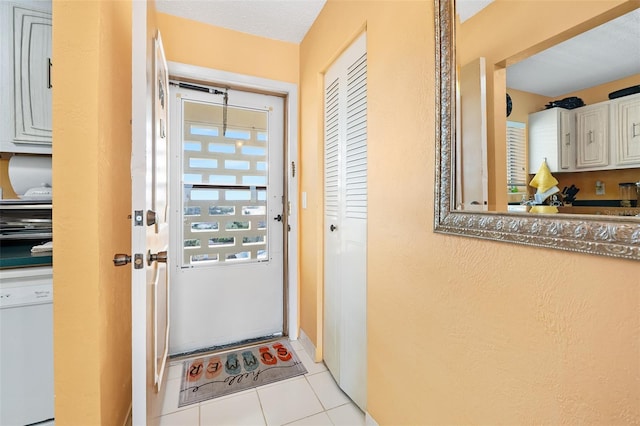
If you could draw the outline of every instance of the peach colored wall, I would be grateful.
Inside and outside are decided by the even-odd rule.
[[[54,232],[57,248],[54,268],[55,328],[56,421],[62,424],[123,424],[131,399],[130,269],[114,268],[111,260],[115,252],[128,252],[130,245],[130,193],[131,43],[131,3],[127,1],[72,2],[54,1],[54,57],[58,65],[54,74],[54,139],[61,142],[54,143],[54,183],[58,188],[54,202]],[[158,18],[169,60],[297,83],[298,46],[220,29],[160,14]],[[218,55],[201,55],[199,40],[224,40],[224,49],[217,49]],[[233,51],[246,56],[228,56]]]
[[[165,14],[158,13],[158,25],[162,34],[167,60],[205,67],[213,69],[267,78],[282,81],[297,83],[298,75],[299,48],[297,44],[274,40],[213,26]]]
[[[124,423],[131,402],[130,268],[113,268],[113,253],[128,251],[130,246],[130,214],[131,74],[131,1],[106,1],[53,1],[53,56],[56,69],[53,73],[53,186],[57,187],[53,203],[55,252],[54,263],[54,359],[56,424],[119,425]]]
[[[316,344],[321,343],[322,277],[322,98],[321,73],[366,22],[368,43],[369,157],[368,286],[368,411],[379,424],[409,425],[446,424],[634,424],[640,423],[640,316],[640,291],[637,262],[437,234],[433,233],[435,126],[433,2],[429,1],[329,1],[301,46],[302,191],[309,193],[309,208],[301,210],[302,236],[302,327]]]
[[[0,188],[2,188],[2,199],[13,199],[17,198],[10,181],[8,171],[9,160],[10,156],[6,158],[0,158]]]
[[[513,109],[511,114],[506,120],[527,123],[528,121],[528,115],[532,112],[543,110],[545,104],[550,101],[547,97],[517,90],[511,89],[506,89],[512,100]]]
[[[327,2],[319,17],[301,44],[300,50],[301,146],[300,191],[308,193],[307,208],[301,210],[300,256],[301,260],[300,273],[301,286],[300,299],[300,327],[317,347],[316,360],[320,360],[322,356],[322,287],[318,284],[322,282],[323,272],[322,260],[323,254],[323,163],[322,128],[323,114],[323,85],[322,74],[339,55],[364,29],[367,23],[367,11],[370,7],[371,2]]]
[[[612,92],[632,86],[638,85],[640,82],[640,73],[632,76],[621,79],[611,82],[592,88],[569,93],[553,99],[560,99],[572,96],[577,96],[581,98],[587,106],[588,105],[609,100],[608,95]]]

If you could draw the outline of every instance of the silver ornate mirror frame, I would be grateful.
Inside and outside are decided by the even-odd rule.
[[[454,199],[455,181],[455,144],[456,138],[455,119],[456,97],[455,29],[454,0],[435,0],[434,15],[435,19],[436,147],[435,200],[434,232],[499,241],[636,260],[640,260],[640,224],[638,219],[612,216],[605,219],[597,216],[569,214],[555,215],[455,211],[450,200]]]

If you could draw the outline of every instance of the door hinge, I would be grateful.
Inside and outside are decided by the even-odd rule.
[[[295,177],[296,173],[296,168],[295,163],[293,160],[291,163],[291,169],[292,177]]]

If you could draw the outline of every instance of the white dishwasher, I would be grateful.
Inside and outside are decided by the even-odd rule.
[[[0,270],[0,425],[5,426],[39,424],[53,424],[54,412],[53,349],[53,304],[52,267],[31,267]]]

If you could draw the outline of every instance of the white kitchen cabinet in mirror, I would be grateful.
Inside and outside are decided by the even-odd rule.
[[[640,94],[617,99],[611,102],[611,133],[612,143],[615,148],[616,160],[616,166],[625,167],[640,167]]]
[[[609,106],[608,102],[603,102],[579,108],[575,110],[576,133],[576,169],[594,169],[608,167],[610,163],[609,160],[610,144],[609,131]]]
[[[435,0],[436,83],[436,153],[434,232],[512,243],[636,260],[640,260],[640,218],[630,217],[565,214],[547,214],[480,212],[456,210],[454,201],[456,197],[456,106],[457,67],[456,60],[455,5],[453,0]],[[570,19],[584,19],[580,13],[574,13]],[[541,34],[542,39],[554,38],[554,34]],[[526,2],[508,2],[513,8]],[[622,8],[631,8],[631,2],[624,2]],[[495,86],[488,93],[501,93]],[[540,7],[541,2],[527,2],[531,5],[535,3]],[[495,41],[506,40],[497,36]],[[515,36],[511,34],[507,39],[512,40]],[[483,42],[490,42],[487,36]]]
[[[561,108],[552,108],[531,114],[528,118],[529,129],[528,146],[528,171],[536,171],[545,159],[551,172],[567,172],[575,170],[575,115],[573,111]]]

